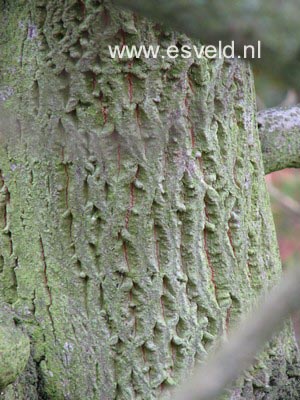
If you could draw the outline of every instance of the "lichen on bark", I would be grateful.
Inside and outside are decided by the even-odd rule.
[[[77,399],[155,399],[160,396],[169,397],[170,389],[188,375],[195,364],[204,361],[211,346],[231,328],[245,311],[252,307],[260,291],[265,291],[279,279],[281,268],[264,177],[255,113],[255,96],[250,66],[233,61],[185,60],[111,60],[108,50],[108,44],[159,44],[164,48],[171,44],[191,43],[185,35],[164,31],[158,26],[131,13],[115,9],[110,2],[92,1],[33,1],[22,7],[21,1],[6,2],[1,29],[1,51],[11,55],[0,62],[3,84],[12,88],[13,95],[1,102],[1,139],[0,168],[2,172],[0,245],[3,263],[0,279],[0,297],[14,308],[31,338],[32,353],[26,370],[15,383],[6,389],[3,398],[9,400],[20,398]],[[285,364],[294,361],[295,349],[291,329],[287,326],[238,389],[245,399],[260,398],[273,384],[274,364],[280,359],[281,385],[294,388]],[[9,32],[16,32],[14,40]]]
[[[28,362],[30,351],[30,342],[28,336],[20,329],[17,326],[18,319],[6,305],[0,305],[0,391],[7,386],[15,381],[19,375],[19,374],[23,372]]]
[[[276,107],[260,111],[257,119],[259,132],[263,155],[264,166],[266,174],[286,168],[300,168],[300,109],[299,104],[291,107]]]

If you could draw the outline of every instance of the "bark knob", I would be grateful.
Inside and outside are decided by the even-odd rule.
[[[4,388],[15,381],[16,379],[25,368],[29,358],[30,352],[30,342],[28,337],[16,324],[13,317],[13,314],[5,307],[0,307],[0,389]]]

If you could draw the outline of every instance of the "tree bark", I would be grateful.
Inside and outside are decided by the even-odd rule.
[[[282,107],[272,108],[260,111],[257,118],[260,138],[263,155],[263,159],[265,171],[266,174],[286,168],[300,168],[300,137],[299,133],[300,129],[300,109],[298,104],[292,107]]]
[[[28,336],[21,331],[17,326],[18,322],[18,318],[14,314],[7,305],[1,305],[0,310],[0,384],[0,390],[4,388],[15,381],[20,373],[22,373],[26,366],[30,355],[30,344]]]
[[[257,355],[262,348],[274,335],[282,326],[284,321],[288,319],[291,315],[299,310],[300,296],[300,275],[299,268],[291,268],[284,276],[281,280],[280,284],[273,288],[265,300],[260,303],[252,312],[252,315],[247,317],[244,322],[240,324],[230,336],[229,341],[224,344],[200,369],[195,371],[192,378],[178,389],[175,391],[175,400],[215,400],[239,377],[240,373],[253,364]]]
[[[0,299],[14,309],[21,327],[31,339],[31,355],[25,372],[0,395],[1,400],[32,399],[145,399],[170,398],[170,389],[189,375],[194,365],[205,360],[208,351],[217,340],[226,337],[228,331],[256,301],[259,292],[267,290],[279,279],[281,268],[266,188],[255,113],[255,96],[250,66],[234,61],[182,60],[111,60],[107,45],[124,44],[159,44],[163,47],[191,42],[186,36],[161,30],[158,26],[128,12],[116,10],[110,2],[41,0],[29,2],[10,0],[1,3],[2,11],[0,30],[1,44],[0,77],[1,134],[0,165],[1,170]],[[288,326],[267,346],[259,361],[235,386],[231,399],[293,399],[298,390],[295,377],[297,356],[293,334]]]

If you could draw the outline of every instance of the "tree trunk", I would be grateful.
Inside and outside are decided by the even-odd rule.
[[[1,2],[0,88],[1,124],[0,167],[1,171],[0,300],[16,314],[18,328],[28,333],[31,344],[31,355],[26,369],[14,383],[3,389],[0,399],[83,399],[120,400],[170,398],[170,389],[189,374],[195,363],[204,361],[208,351],[218,338],[226,338],[228,331],[255,302],[259,293],[264,292],[279,279],[281,268],[266,188],[256,123],[253,79],[249,66],[235,61],[183,60],[155,59],[111,60],[107,45],[125,44],[180,45],[191,43],[186,36],[164,31],[161,27],[129,13],[117,10],[108,1],[9,0]],[[289,325],[265,350],[258,363],[236,386],[231,399],[297,399],[294,366],[296,355],[294,339]]]

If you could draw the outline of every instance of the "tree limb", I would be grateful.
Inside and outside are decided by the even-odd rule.
[[[3,389],[10,384],[14,382],[19,375],[25,368],[29,358],[30,352],[30,342],[28,336],[22,332],[20,328],[16,326],[14,315],[8,307],[0,303],[0,389]]]
[[[227,344],[218,352],[198,371],[194,374],[193,378],[175,393],[174,400],[216,400],[221,393],[248,367],[253,363],[258,352],[280,327],[290,314],[299,309],[300,303],[300,268],[295,268],[287,272],[288,273],[282,279],[281,283],[275,288],[271,292],[264,303],[257,308],[251,317],[241,324],[237,330],[232,336]]]
[[[266,174],[289,167],[300,168],[300,104],[289,108],[272,108],[259,112],[257,117],[260,138],[263,156],[264,165]]]
[[[262,59],[253,60],[265,73],[278,78],[290,87],[300,88],[300,59],[299,55],[300,45],[300,9],[298,0],[283,1],[279,0],[258,0],[254,1],[244,0],[162,0],[158,1],[154,0],[114,0],[115,4],[130,9],[154,20],[163,22],[171,28],[185,33],[200,40],[205,44],[218,43],[221,39],[224,45],[234,39],[237,49],[241,54],[243,45],[257,44],[258,39],[262,42]]]

